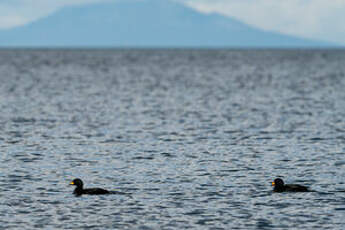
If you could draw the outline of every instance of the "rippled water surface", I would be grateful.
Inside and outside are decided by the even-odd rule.
[[[107,229],[321,229],[345,229],[345,137],[345,51],[270,50],[20,50],[0,50],[0,229],[77,229],[84,228]],[[86,187],[98,187],[125,192],[131,195],[73,196],[69,182],[76,177],[83,178]],[[305,184],[318,192],[307,193],[272,194],[271,180],[280,175],[286,182]]]

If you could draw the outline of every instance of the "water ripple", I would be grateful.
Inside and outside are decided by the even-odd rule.
[[[0,70],[2,74],[0,129],[0,186],[0,229],[7,229],[168,229],[343,229],[345,204],[344,161],[345,104],[344,95],[345,78],[344,51],[330,50],[103,50],[0,50]],[[76,177],[83,178],[86,187],[100,187],[129,194],[121,195],[74,197],[69,182]],[[311,187],[315,192],[304,194],[274,194],[270,182],[279,175],[288,183],[300,183]]]

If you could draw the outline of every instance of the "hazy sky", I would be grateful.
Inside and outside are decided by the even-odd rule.
[[[291,35],[295,35],[303,37],[340,43],[345,45],[345,27],[342,22],[345,22],[345,0],[172,0],[181,2],[204,13],[209,13],[213,12],[232,17],[259,28]],[[117,1],[122,0],[0,0],[0,28],[9,28],[27,23],[50,14],[64,6],[72,5],[85,4],[92,2]],[[139,2],[145,0],[135,0]],[[164,2],[170,0],[160,0]]]

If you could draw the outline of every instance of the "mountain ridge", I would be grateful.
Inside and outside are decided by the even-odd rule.
[[[334,44],[289,36],[257,29],[234,19],[217,14],[204,14],[175,2],[151,0],[138,1],[94,3],[81,6],[73,6],[65,7],[50,15],[23,26],[4,30],[0,30],[0,47],[125,47],[178,47],[185,48],[206,47],[253,48],[280,47],[284,48],[295,47],[332,47]]]

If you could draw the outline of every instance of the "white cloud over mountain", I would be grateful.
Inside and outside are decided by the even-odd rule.
[[[342,23],[345,22],[345,0],[284,0],[280,1],[276,0],[172,0],[178,1],[201,12],[208,13],[218,13],[227,16],[233,17],[250,25],[263,29],[301,37],[336,42],[341,44],[345,44],[345,28]],[[0,3],[0,28],[10,28],[28,23],[48,15],[65,6],[85,4],[94,2],[115,1],[119,0],[2,0]]]
[[[27,24],[38,19],[46,16],[65,6],[86,4],[96,2],[103,2],[107,0],[2,0],[0,3],[0,29],[5,29]]]
[[[188,5],[202,12],[209,13],[219,13],[223,15],[230,16],[242,21],[250,25],[263,29],[301,37],[330,41],[345,44],[345,28],[342,23],[345,22],[345,0],[285,0],[281,1],[275,0],[180,0]]]

